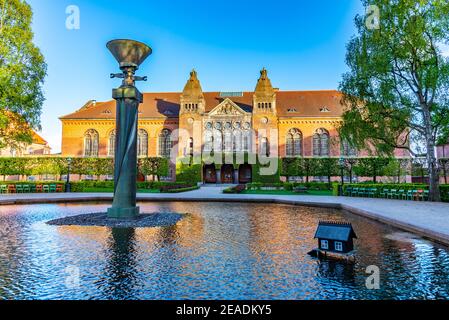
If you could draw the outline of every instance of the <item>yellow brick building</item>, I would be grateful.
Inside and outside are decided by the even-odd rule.
[[[325,91],[281,91],[273,87],[266,70],[262,69],[254,92],[203,92],[197,73],[193,70],[182,93],[144,93],[144,100],[139,109],[138,156],[159,156],[171,158],[171,170],[169,179],[175,180],[175,168],[177,159],[211,152],[238,153],[252,152],[280,158],[288,156],[317,157],[339,157],[343,154],[347,156],[354,153],[349,147],[340,144],[335,125],[340,121],[343,110],[341,93],[335,90]],[[91,101],[74,113],[60,118],[63,126],[62,141],[62,155],[73,157],[104,157],[113,156],[115,143],[115,100],[105,102]],[[242,183],[251,181],[251,164],[243,163],[239,166],[225,164],[221,166],[216,164],[203,165],[203,181],[211,183]],[[403,153],[396,156],[408,156]]]

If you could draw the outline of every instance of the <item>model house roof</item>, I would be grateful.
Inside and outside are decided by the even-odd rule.
[[[331,117],[340,117],[343,112],[343,107],[341,103],[342,94],[335,90],[324,91],[276,91],[277,114],[280,118],[285,117],[318,117],[322,118]],[[182,93],[178,92],[171,93],[144,93],[144,100],[139,109],[141,119],[168,118],[178,118],[180,109],[180,98]],[[79,110],[71,114],[61,117],[62,120],[69,119],[115,119],[116,103],[113,99],[106,102],[102,102],[90,101]],[[254,92],[242,92],[241,94],[230,97],[225,97],[221,92],[205,92],[204,97],[206,104],[206,113],[212,110],[227,98],[230,99],[240,107],[247,112],[252,112]]]
[[[339,241],[343,241],[345,242],[357,237],[355,233],[351,224],[350,223],[332,222],[320,222],[317,230],[315,236],[316,239],[323,239]]]

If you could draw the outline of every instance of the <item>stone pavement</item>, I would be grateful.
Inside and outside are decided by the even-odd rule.
[[[221,187],[204,187],[198,190],[180,194],[138,194],[138,201],[195,201],[218,202],[260,202],[322,207],[328,207],[341,209],[385,223],[392,225],[444,244],[449,245],[449,203],[414,202],[410,201],[378,199],[299,195],[245,195],[223,194]],[[112,194],[98,193],[83,194],[77,193],[63,194],[24,194],[0,195],[0,205],[44,203],[57,203],[91,201],[112,201]]]

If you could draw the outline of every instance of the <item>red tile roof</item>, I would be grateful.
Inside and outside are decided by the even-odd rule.
[[[49,143],[44,139],[40,136],[40,135],[33,131],[33,136],[32,134],[33,143],[35,144],[42,145],[46,145]]]
[[[341,102],[342,94],[334,90],[326,91],[279,91],[276,93],[277,99],[277,109],[279,117],[338,117],[342,115],[343,109]],[[177,118],[179,115],[181,93],[144,93],[144,103],[140,107],[140,118]],[[71,114],[61,117],[60,120],[73,119],[115,119],[115,114],[116,104],[114,100],[104,102],[89,102],[81,109]],[[248,112],[252,111],[253,98],[254,92],[244,92],[241,97],[232,97],[228,98]],[[205,92],[204,95],[206,102],[206,112],[211,111],[226,98],[220,97],[220,92]]]

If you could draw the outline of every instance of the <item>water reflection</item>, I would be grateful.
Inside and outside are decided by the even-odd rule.
[[[188,203],[141,203],[144,212],[171,212],[190,213],[173,227],[142,229],[114,229],[90,227],[55,227],[46,225],[45,221],[64,216],[107,210],[107,204],[14,206],[0,207],[0,295],[0,299],[424,299],[449,299],[449,255],[448,249],[397,230],[338,210],[259,204]],[[355,263],[316,260],[306,254],[317,245],[313,237],[319,220],[349,221],[353,224],[359,238],[354,242],[357,250]],[[371,265],[377,265],[381,271],[381,290],[371,291],[366,288],[366,268]],[[81,286],[75,290],[65,286],[67,265],[80,268]]]
[[[104,287],[107,299],[118,299],[122,300],[127,299],[132,299],[134,296],[134,289],[137,283],[136,274],[137,276],[137,267],[135,245],[135,233],[134,229],[126,228],[112,228],[110,237],[107,248],[109,257],[105,269],[105,279],[107,279],[107,286]]]

